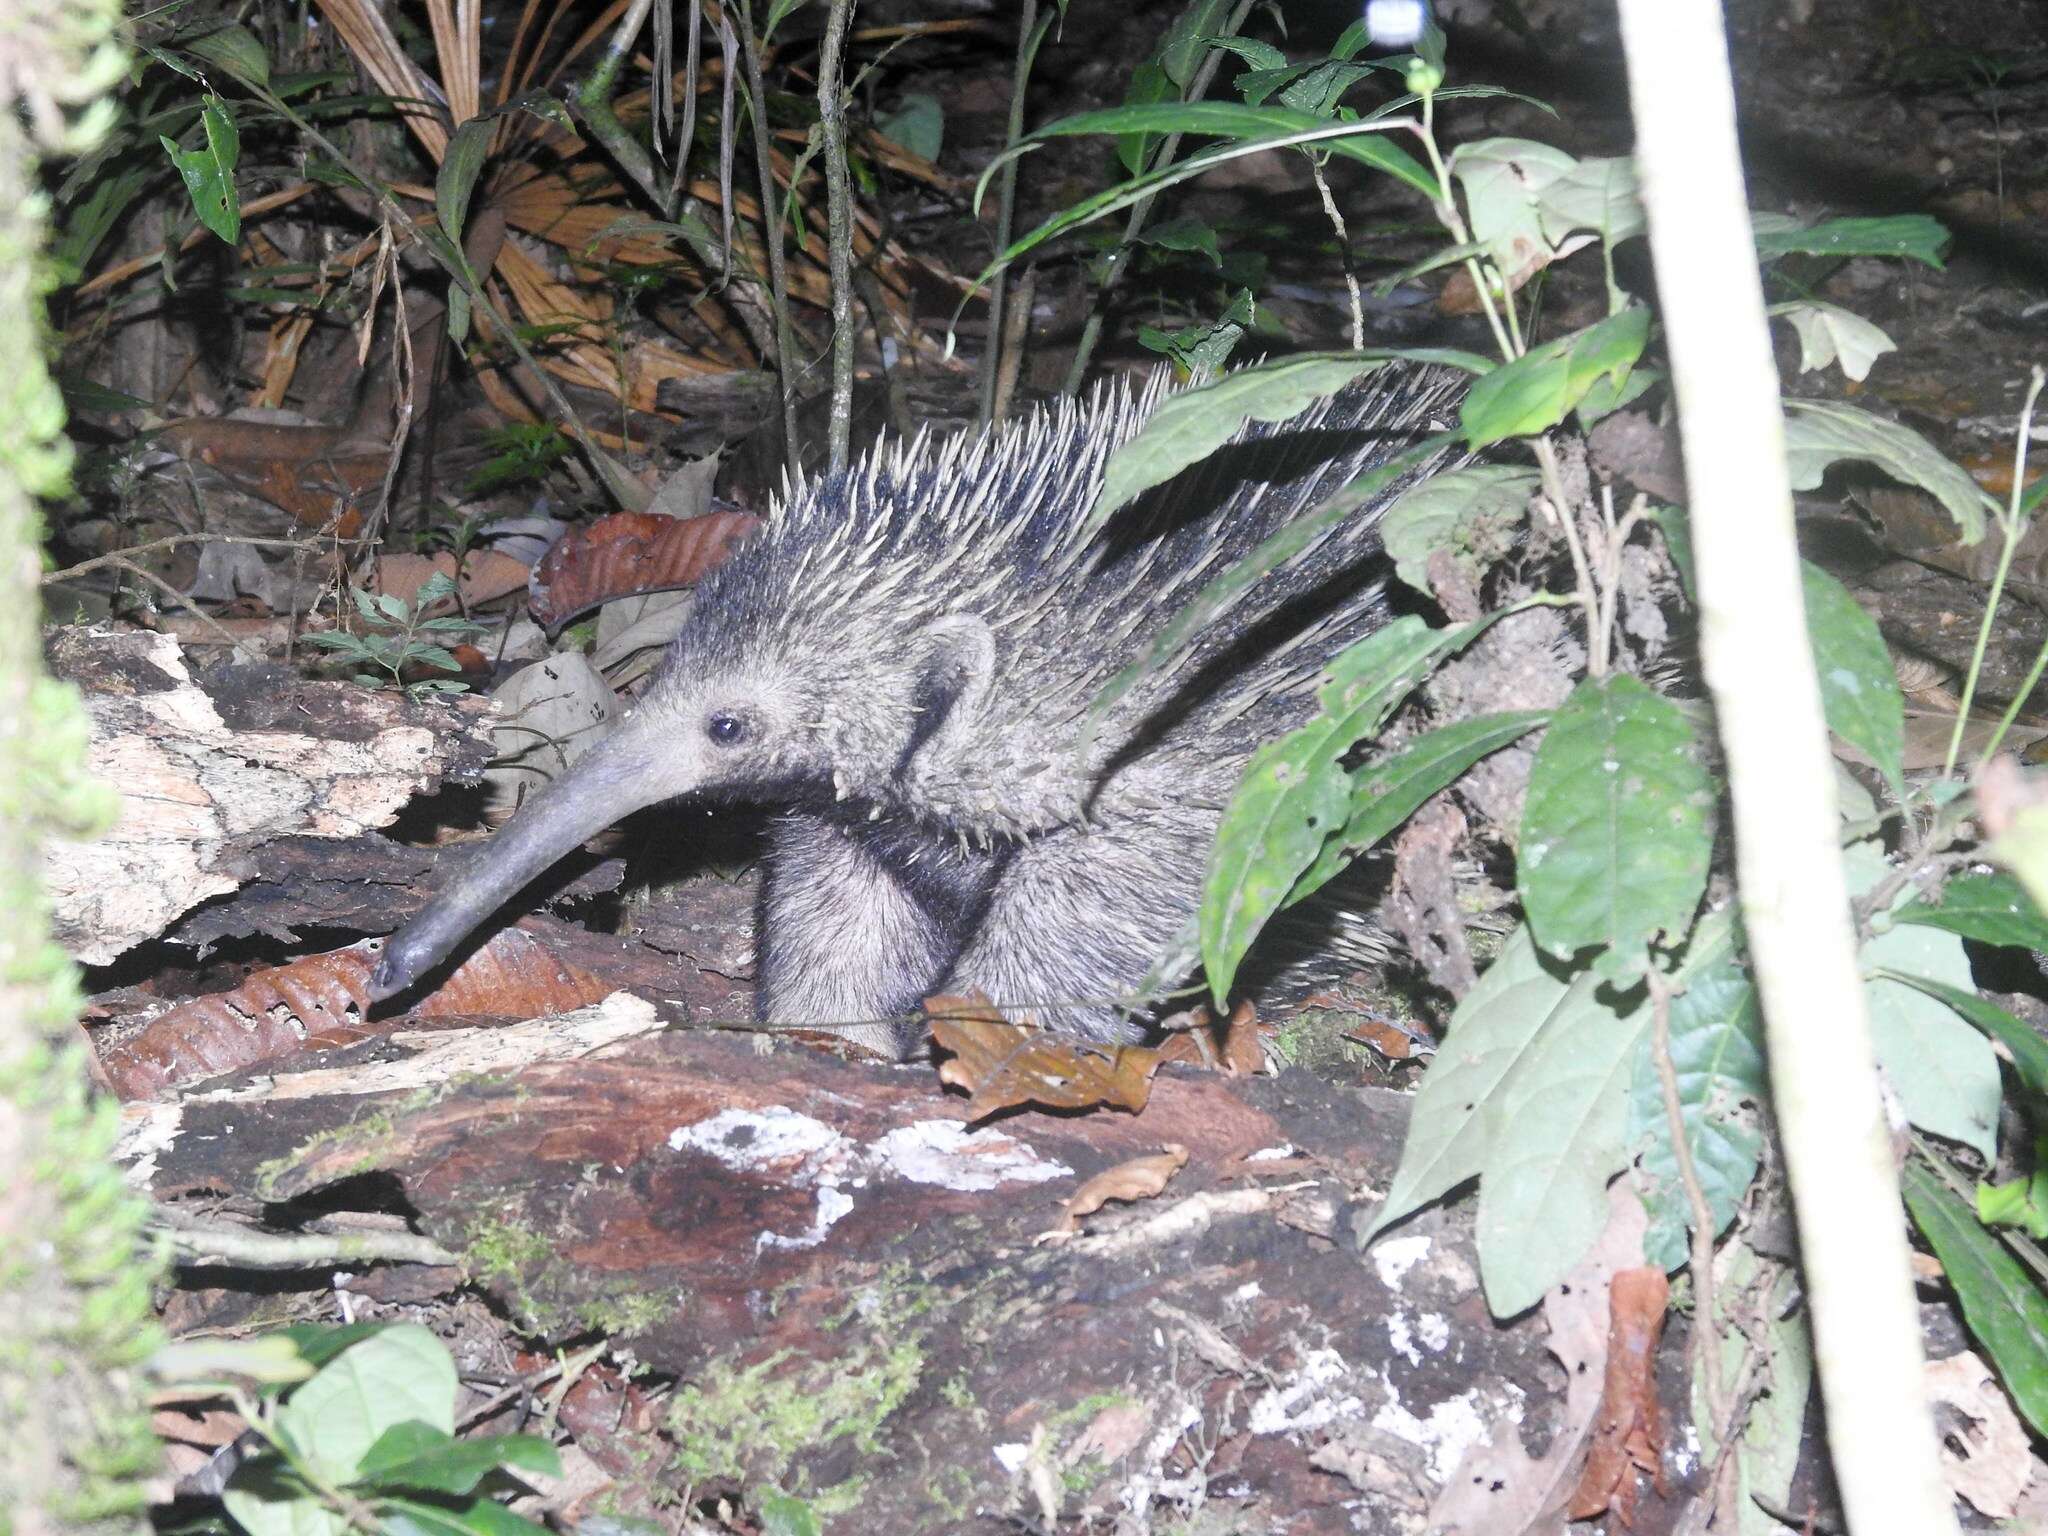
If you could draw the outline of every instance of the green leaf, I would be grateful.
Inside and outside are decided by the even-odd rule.
[[[1561,246],[1568,235],[1580,229],[1595,231],[1609,246],[1643,233],[1647,226],[1639,194],[1636,170],[1632,157],[1584,159],[1547,183],[1536,197],[1536,209],[1545,238],[1552,247]]]
[[[2048,1044],[2030,1025],[1973,991],[1923,976],[1881,969],[1873,974],[1914,988],[1943,1003],[2008,1050],[2016,1073],[2030,1093],[2048,1102]],[[1902,913],[1894,915],[1903,922]]]
[[[936,162],[943,148],[945,119],[943,106],[935,96],[921,92],[904,94],[894,112],[882,116],[875,123],[876,132],[912,154],[928,161]]]
[[[1893,914],[1895,923],[1916,923],[1941,929],[1988,944],[2048,952],[2048,921],[2017,880],[2005,873],[1965,874],[1949,880],[1936,902],[1923,895],[1915,896]]]
[[[484,1498],[473,1499],[457,1506],[430,1504],[400,1497],[380,1500],[380,1536],[551,1536],[549,1529]],[[580,1528],[589,1530],[589,1521]]]
[[[1335,111],[1341,98],[1360,80],[1387,67],[1377,62],[1354,63],[1330,60],[1315,65],[1299,79],[1284,86],[1279,99],[1286,105],[1320,119],[1328,119]]]
[[[278,1413],[278,1424],[321,1477],[338,1484],[350,1481],[370,1449],[389,1428],[413,1420],[452,1435],[457,1377],[446,1348],[425,1327],[401,1323],[349,1346],[289,1396]]]
[[[221,1496],[222,1506],[248,1536],[350,1536],[350,1523],[342,1516],[330,1512],[316,1494],[276,1456],[267,1454],[238,1467]]]
[[[183,45],[189,52],[208,63],[215,65],[242,82],[262,88],[270,83],[270,62],[264,46],[248,28],[239,24],[229,24],[201,36],[184,40]]]
[[[1209,50],[1211,37],[1222,31],[1232,8],[1232,0],[1192,0],[1175,20],[1162,43],[1157,57],[1160,66],[1175,85],[1185,91],[1194,77],[1203,57]]]
[[[1905,982],[1889,979],[1892,972],[1930,980],[1960,991],[1974,989],[1974,978],[1960,938],[1928,926],[1896,925],[1865,943],[1859,953],[1876,1055],[1910,1122],[1924,1131],[1966,1144],[1990,1162],[1994,1158],[2001,1082],[1996,1056],[1986,1039],[1943,1002]],[[1856,844],[1843,851],[1844,874],[1852,895],[1867,893],[1888,871],[1887,861],[1868,844]],[[1902,890],[1893,903],[1894,911],[1911,897]]]
[[[1608,415],[1625,408],[1663,380],[1663,371],[1654,367],[1637,366],[1617,380],[1606,375],[1595,379],[1575,408],[1574,413],[1582,429],[1588,430]]]
[[[1696,597],[1697,588],[1688,513],[1683,507],[1659,506],[1652,513],[1689,600]]]
[[[1535,470],[1513,465],[1473,464],[1439,473],[1405,492],[1381,515],[1381,539],[1400,579],[1425,596],[1434,596],[1428,573],[1429,558],[1440,550],[1449,552],[1468,578],[1475,580],[1512,546],[1513,531],[1525,521],[1529,498],[1540,481]]]
[[[384,618],[396,624],[403,624],[409,616],[409,609],[404,599],[396,594],[384,593],[376,595],[376,603]]]
[[[2048,1433],[2048,1296],[1998,1237],[1985,1230],[1968,1207],[1917,1157],[1908,1161],[1901,1175],[1908,1210],[1945,1269],[1971,1331],[1985,1347],[2019,1410],[2039,1433]]]
[[[1381,366],[1383,361],[1356,354],[1312,355],[1240,369],[1215,382],[1167,396],[1136,435],[1110,456],[1101,489],[1089,515],[1089,530],[1097,529],[1118,509],[1152,487],[1165,483],[1218,449],[1250,421],[1283,422]]]
[[[1449,156],[1448,167],[1464,190],[1470,232],[1504,274],[1524,270],[1532,253],[1550,250],[1552,243],[1545,231],[1539,199],[1546,188],[1572,171],[1578,163],[1570,154],[1539,141],[1505,137],[1473,141],[1459,146]]]
[[[1670,1009],[1670,1054],[1676,1077],[1685,1139],[1717,1233],[1731,1221],[1758,1165],[1761,1134],[1742,1114],[1743,1101],[1761,1102],[1767,1091],[1759,1009],[1755,991],[1744,968],[1730,955],[1695,976]],[[1645,1260],[1668,1270],[1687,1262],[1692,1213],[1677,1164],[1651,1030],[1645,1032],[1639,1047],[1630,1094],[1629,1145],[1644,1148],[1639,1167],[1651,1224],[1645,1239]]]
[[[1124,100],[1124,106],[1148,106],[1178,100],[1179,90],[1156,62],[1146,61],[1134,69]],[[1118,135],[1116,146],[1118,157],[1128,173],[1134,176],[1144,171],[1155,147],[1165,136],[1157,131],[1140,131]]]
[[[1139,237],[1139,243],[1174,251],[1195,253],[1205,256],[1214,267],[1221,268],[1222,258],[1215,229],[1202,219],[1189,215],[1169,221],[1149,229]]]
[[[1214,616],[1263,575],[1285,564],[1325,534],[1331,525],[1377,499],[1389,486],[1430,463],[1452,442],[1451,434],[1437,434],[1358,477],[1315,508],[1284,525],[1201,590],[1166,624],[1141,657],[1113,677],[1090,703],[1090,720],[1097,721],[1142,680],[1153,674],[1206,627]]]
[[[1786,399],[1785,431],[1789,478],[1795,491],[1818,488],[1829,466],[1843,458],[1869,462],[1892,477],[1924,489],[1941,502],[1955,520],[1967,545],[1980,542],[1985,530],[1985,513],[2000,510],[1971,477],[1910,429],[1849,405],[1829,401]]]
[[[1896,345],[1882,329],[1846,308],[1817,301],[1801,301],[1770,306],[1766,314],[1788,320],[1802,343],[1801,372],[1822,369],[1838,361],[1846,378],[1860,382],[1866,378],[1877,357],[1896,350]]]
[[[1340,834],[1326,842],[1313,864],[1296,880],[1290,904],[1320,888],[1354,858],[1404,823],[1420,805],[1481,759],[1505,747],[1552,718],[1549,710],[1503,713],[1466,720],[1425,733],[1396,754],[1357,770],[1351,783],[1349,817]]]
[[[1227,996],[1243,954],[1330,837],[1346,825],[1351,789],[1340,760],[1360,741],[1375,733],[1444,652],[1469,640],[1478,627],[1434,630],[1412,615],[1402,616],[1331,661],[1319,695],[1323,711],[1302,727],[1261,748],[1252,759],[1224,817],[1211,853],[1200,910],[1202,957],[1217,1001]]]
[[[788,16],[808,2],[808,0],[773,0],[763,25],[760,41],[765,45],[781,22]]]
[[[1646,945],[1661,934],[1674,941],[1688,930],[1704,889],[1711,849],[1714,790],[1688,719],[1677,707],[1628,675],[1582,681],[1556,715],[1532,766],[1520,833],[1519,884],[1529,922],[1545,951],[1565,959],[1592,945],[1604,947],[1596,965],[1604,975],[1617,978],[1638,975],[1647,961]]]
[[[1648,337],[1649,311],[1636,304],[1582,331],[1536,348],[1478,379],[1468,392],[1460,416],[1467,442],[1474,450],[1510,438],[1531,435],[1557,426],[1603,375],[1618,384],[1636,362]]]
[[[465,221],[476,182],[487,160],[497,125],[496,117],[472,117],[461,124],[450,139],[436,178],[435,202],[439,224],[451,247],[460,252]],[[468,271],[467,257],[463,257],[463,271]]]
[[[458,1440],[428,1425],[410,1421],[388,1428],[363,1456],[353,1486],[382,1491],[407,1490],[454,1495],[468,1494],[496,1468],[507,1467],[559,1477],[560,1459],[551,1443],[533,1436],[501,1435]]]
[[[1217,163],[1270,149],[1307,146],[1390,173],[1417,190],[1434,194],[1435,180],[1421,164],[1393,143],[1385,130],[1368,123],[1333,124],[1292,108],[1212,101],[1129,104],[1072,115],[1039,128],[1023,142],[1028,145],[1051,137],[1179,133],[1219,137],[1234,141],[1105,191],[1054,218],[1063,229],[1086,220],[1069,218],[1102,199],[1146,192],[1198,174]],[[1092,216],[1100,216],[1137,199],[1131,196],[1111,207],[1093,208]]]
[[[160,143],[181,176],[201,223],[223,241],[233,246],[239,239],[240,213],[233,175],[239,154],[239,134],[227,105],[216,96],[207,96],[200,115],[206,142],[203,148],[184,151],[170,138],[159,135]]]
[[[1805,229],[1765,226],[1760,218],[1755,242],[1760,255],[1767,260],[1793,252],[1838,257],[1869,255],[1913,259],[1940,270],[1943,264],[1939,254],[1950,238],[1947,229],[1929,216],[1917,215],[1833,219]]]
[[[1810,562],[1801,561],[1808,634],[1829,729],[1869,758],[1890,785],[1896,798],[1903,800],[1904,705],[1891,656],[1874,621],[1840,582]]]

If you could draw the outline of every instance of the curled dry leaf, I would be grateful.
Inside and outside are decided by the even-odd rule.
[[[1188,1148],[1179,1144],[1166,1144],[1160,1153],[1130,1160],[1108,1169],[1088,1180],[1065,1202],[1058,1232],[1068,1234],[1078,1231],[1079,1218],[1092,1213],[1111,1200],[1136,1201],[1156,1197],[1189,1158]]]
[[[1241,1001],[1219,1033],[1206,1009],[1198,1010],[1191,1027],[1171,1033],[1157,1050],[1159,1062],[1207,1067],[1236,1076],[1256,1075],[1267,1066],[1261,1043],[1261,1027],[1255,1010],[1249,1001]]]
[[[1648,1472],[1660,1497],[1667,1491],[1662,1462],[1662,1434],[1655,1376],[1655,1358],[1668,1300],[1668,1281],[1661,1268],[1645,1266],[1615,1272],[1611,1282],[1608,1348],[1602,1398],[1582,1472],[1569,1506],[1570,1519],[1581,1520],[1612,1512],[1623,1527],[1632,1529],[1638,1491],[1637,1472]]]
[[[562,538],[533,569],[528,586],[530,614],[545,628],[554,631],[581,613],[613,599],[692,586],[724,560],[736,543],[760,525],[759,517],[737,510],[723,510],[681,520],[652,513],[621,512],[602,517]]]
[[[971,1094],[968,1116],[970,1123],[1014,1105],[1030,1103],[1054,1109],[1082,1109],[1107,1104],[1137,1112],[1149,1097],[1150,1078],[1160,1064],[1159,1052],[1139,1047],[1095,1047],[1079,1040],[1008,1022],[987,999],[972,993],[966,996],[938,995],[924,1001],[935,1045],[950,1056],[938,1068],[941,1081]]]
[[[139,1099],[185,1082],[250,1067],[307,1049],[330,1049],[381,1035],[407,1019],[467,1016],[527,1018],[564,1013],[599,1001],[613,989],[591,973],[563,962],[529,931],[515,927],[500,932],[412,1011],[369,1022],[368,980],[382,947],[375,939],[256,972],[235,990],[178,1004],[102,1054],[108,1079],[122,1100]]]

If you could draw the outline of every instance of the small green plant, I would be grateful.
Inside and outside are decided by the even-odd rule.
[[[545,1528],[510,1511],[496,1498],[503,1468],[559,1476],[560,1458],[547,1440],[521,1435],[455,1438],[456,1369],[443,1343],[418,1324],[359,1324],[337,1328],[297,1326],[266,1337],[233,1343],[207,1341],[169,1346],[158,1354],[153,1369],[165,1381],[229,1399],[267,1447],[240,1467],[221,1496],[226,1513],[247,1536],[358,1536],[429,1532],[437,1536],[541,1536]]]
[[[358,668],[354,680],[369,686],[397,686],[415,694],[465,691],[467,684],[452,677],[407,681],[407,673],[425,666],[458,673],[461,665],[441,641],[455,642],[481,634],[488,627],[464,616],[424,617],[435,605],[457,592],[454,579],[438,571],[427,579],[411,604],[395,594],[374,594],[362,588],[350,588],[363,627],[360,631],[334,630],[307,635],[306,642],[336,653],[337,661]]]
[[[485,440],[493,455],[471,478],[466,489],[473,495],[539,481],[571,452],[572,443],[562,431],[552,425],[539,423],[512,423],[488,433]]]

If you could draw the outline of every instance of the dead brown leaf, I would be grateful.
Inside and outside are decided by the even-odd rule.
[[[459,564],[454,554],[445,552],[432,555],[401,553],[379,556],[375,568],[376,591],[399,597],[409,605],[415,602],[423,585],[437,573],[457,580],[461,603],[466,607],[483,604],[522,590],[527,584],[530,568],[512,556],[486,549],[469,553]]]
[[[1169,1034],[1157,1050],[1159,1063],[1189,1065],[1224,1071],[1233,1076],[1255,1076],[1265,1068],[1265,1057],[1261,1042],[1261,1027],[1254,1006],[1248,1000],[1240,1002],[1218,1038],[1217,1027],[1205,1007],[1196,1011],[1193,1026]]]
[[[536,621],[551,630],[598,604],[620,597],[665,591],[691,586],[724,561],[736,543],[758,527],[761,519],[743,511],[725,510],[683,519],[633,511],[610,514],[563,537],[533,569],[529,589],[529,610]]]
[[[141,1099],[179,1084],[248,1067],[305,1050],[334,1048],[382,1035],[407,1019],[482,1016],[524,1019],[565,1013],[600,1000],[614,988],[589,972],[561,960],[534,934],[517,927],[501,931],[410,1012],[369,1022],[368,980],[382,947],[376,939],[255,972],[233,991],[190,1000],[171,1008],[102,1054],[107,1077],[122,1100]]]
[[[1096,1047],[1082,1041],[1007,1021],[993,1005],[979,995],[938,995],[924,1001],[935,1045],[950,1056],[939,1066],[940,1081],[970,1093],[970,1123],[1012,1106],[1030,1103],[1053,1109],[1086,1109],[1106,1104],[1136,1112],[1142,1110],[1149,1096],[1150,1080],[1160,1063],[1159,1052],[1140,1047]]]
[[[1655,1357],[1669,1295],[1668,1279],[1660,1268],[1645,1266],[1616,1272],[1611,1282],[1608,1348],[1601,1403],[1588,1454],[1569,1506],[1570,1519],[1581,1520],[1612,1512],[1624,1528],[1632,1528],[1638,1492],[1637,1472],[1648,1472],[1659,1495],[1667,1493],[1662,1464],[1662,1437],[1655,1377]]]
[[[1176,1143],[1165,1145],[1160,1153],[1132,1159],[1101,1172],[1081,1185],[1065,1203],[1058,1231],[1069,1234],[1079,1230],[1079,1218],[1094,1212],[1111,1200],[1131,1202],[1157,1197],[1189,1158],[1188,1148]]]
[[[1941,1451],[1942,1471],[1949,1488],[1986,1516],[1999,1521],[2013,1517],[2031,1476],[2033,1461],[2027,1435],[1989,1367],[1976,1354],[1966,1351],[1925,1365],[1926,1386],[1932,1403],[1944,1405],[1969,1423],[1967,1428],[1957,1428],[1944,1435]]]

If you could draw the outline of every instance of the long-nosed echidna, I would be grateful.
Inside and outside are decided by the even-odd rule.
[[[1392,365],[1284,423],[1250,428],[1199,466],[1129,504],[1092,536],[1085,526],[1110,454],[1133,437],[1162,398],[1164,385],[1111,385],[991,430],[879,448],[844,474],[798,480],[756,535],[700,586],[694,608],[657,676],[619,727],[460,867],[425,910],[387,944],[372,987],[380,1000],[411,987],[500,905],[562,856],[632,810],[702,792],[779,806],[761,912],[758,1012],[763,1022],[831,1029],[901,1054],[917,1043],[920,998],[973,989],[1064,1031],[1104,1041],[1135,1036],[1128,996],[1193,917],[1206,854],[1228,799],[1258,743],[1308,718],[1323,663],[1382,620],[1375,515],[1399,485],[1240,594],[1193,643],[1090,723],[1097,691],[1143,651],[1187,599],[1278,527],[1403,448],[1445,411],[1455,386],[1439,373]]]

